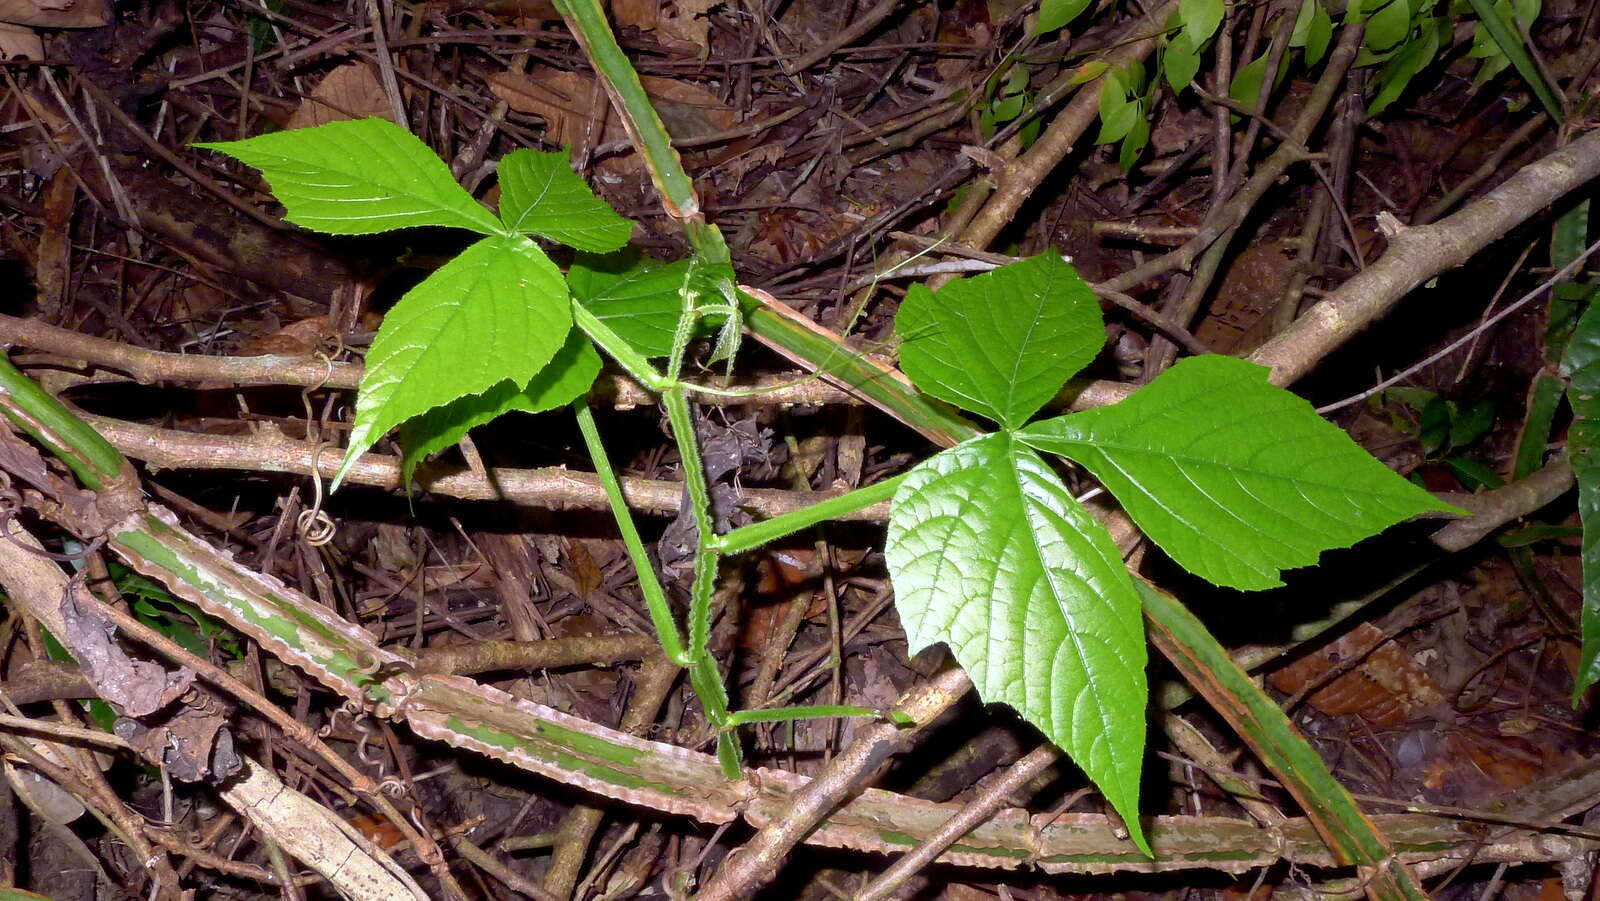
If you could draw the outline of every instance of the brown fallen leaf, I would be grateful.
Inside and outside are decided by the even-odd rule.
[[[291,130],[326,124],[330,122],[371,117],[385,118],[394,121],[392,108],[372,66],[364,62],[351,61],[337,67],[328,73],[294,111],[286,125]]]

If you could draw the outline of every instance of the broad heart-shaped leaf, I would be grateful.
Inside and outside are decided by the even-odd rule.
[[[508,378],[480,394],[469,395],[430,410],[402,424],[400,428],[403,480],[409,490],[417,464],[428,456],[458,442],[470,429],[487,423],[510,411],[537,413],[563,406],[590,390],[603,363],[587,337],[578,329],[569,329],[566,341],[547,365],[522,387]]]
[[[496,236],[473,244],[402,297],[386,316],[368,354],[358,394],[356,419],[347,453],[332,487],[336,488],[356,458],[395,425],[464,396],[480,394],[505,381],[523,386],[546,366],[565,342],[571,327],[570,298],[562,274],[542,251],[524,236]]]
[[[602,255],[578,254],[568,273],[568,281],[574,298],[647,357],[663,357],[671,353],[674,332],[680,315],[685,279],[691,276],[688,259],[664,264],[629,251]],[[723,317],[712,317],[703,323],[699,336],[709,333]],[[708,267],[699,267],[698,274],[709,273]],[[699,285],[700,290],[710,290],[709,286]]]
[[[1108,532],[1072,497],[1047,463],[1003,431],[970,440],[918,464],[895,494],[886,541],[886,555],[911,653],[936,642],[946,641],[985,701],[1007,703],[1049,737],[1079,765],[1123,817],[1140,848],[1149,853],[1137,818],[1140,769],[1145,741],[1146,655],[1140,600]]]
[[[1314,564],[1323,550],[1350,545],[1418,512],[1454,509],[1388,469],[1296,395],[1267,383],[1267,368],[1231,357],[1210,355],[1184,359],[1133,396],[1112,406],[1034,423],[1017,434],[1019,439],[1034,447],[1066,456],[1087,467],[1118,499],[1139,527],[1182,566],[1215,584],[1251,590],[1281,586],[1280,570]]]
[[[520,148],[503,157],[497,166],[501,192],[500,209],[501,219],[507,227],[519,233],[534,234],[586,251],[602,253],[618,249],[627,243],[634,223],[619,215],[595,194],[570,167],[569,156],[564,152],[542,153]]]
[[[417,226],[449,226],[491,235],[502,232],[498,219],[457,184],[444,162],[417,137],[383,118],[331,122],[317,127],[272,133],[234,142],[205,143],[194,145],[223,152],[261,171],[286,211],[285,219],[306,228],[338,235],[364,235]]]
[[[1568,400],[1575,416],[1568,432],[1567,449],[1578,487],[1578,507],[1583,528],[1581,555],[1583,594],[1580,629],[1582,636],[1579,667],[1576,675],[1573,698],[1575,706],[1590,686],[1600,679],[1600,304],[1590,303],[1569,339],[1561,369],[1569,378]]]
[[[1091,361],[1104,343],[1104,328],[1098,304],[1088,284],[1058,254],[1046,253],[973,277],[954,280],[934,293],[921,284],[912,285],[897,315],[896,330],[902,341],[900,352],[903,369],[923,392],[1013,428],[1021,425],[1058,392],[1063,384]]]

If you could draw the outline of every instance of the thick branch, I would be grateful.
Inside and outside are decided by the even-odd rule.
[[[1436,223],[1412,227],[1398,226],[1383,257],[1304,312],[1290,328],[1267,342],[1250,357],[1254,361],[1272,368],[1272,382],[1286,386],[1308,373],[1318,362],[1371,324],[1417,287],[1438,274],[1468,261],[1474,254],[1525,221],[1547,210],[1560,198],[1600,175],[1600,131],[1584,136],[1523,169],[1473,203]]]

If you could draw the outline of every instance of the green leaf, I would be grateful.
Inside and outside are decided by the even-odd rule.
[[[498,161],[498,173],[501,191],[500,214],[505,226],[519,233],[538,235],[584,251],[605,252],[616,250],[627,243],[634,223],[619,215],[593,192],[571,168],[567,152],[542,153],[519,148]]]
[[[976,276],[952,281],[934,293],[919,283],[911,286],[896,318],[902,367],[922,392],[988,417],[1011,429],[1021,425],[1057,393],[1066,380],[1091,362],[1105,341],[1099,305],[1087,283],[1058,254],[1046,253]]]
[[[630,252],[603,255],[579,254],[568,272],[568,281],[574,298],[647,357],[663,357],[671,354],[673,334],[681,311],[685,278],[690,276],[689,260],[683,260],[665,264]],[[708,333],[723,317],[714,316],[702,322],[701,334]]]
[[[1201,63],[1200,53],[1189,48],[1185,42],[1175,40],[1168,43],[1162,55],[1162,67],[1168,82],[1175,94],[1179,94],[1192,83],[1199,70]]]
[[[1424,454],[1432,454],[1445,448],[1449,439],[1451,416],[1451,405],[1446,399],[1436,396],[1423,407],[1420,414],[1419,438]]]
[[[1378,77],[1379,90],[1368,108],[1367,114],[1369,118],[1377,115],[1399,98],[1414,77],[1422,72],[1432,61],[1437,52],[1440,42],[1440,21],[1429,18],[1423,21],[1420,36],[1409,42],[1392,58],[1385,64]]]
[[[1265,54],[1240,68],[1230,84],[1229,96],[1246,109],[1256,110],[1261,101],[1261,91],[1269,55]],[[1280,76],[1284,70],[1280,67]],[[1232,118],[1238,119],[1237,115]]]
[[[1130,171],[1149,142],[1150,136],[1150,125],[1148,120],[1143,114],[1141,101],[1141,111],[1128,135],[1124,139],[1119,151],[1119,165],[1125,171]]]
[[[1530,52],[1513,16],[1537,15],[1538,7],[1520,2],[1515,11],[1503,0],[1492,3],[1488,0],[1468,0],[1480,20],[1480,28],[1486,31],[1503,54],[1505,60],[1514,66],[1556,124],[1563,125],[1565,109],[1564,98],[1557,87],[1550,83]],[[1491,69],[1490,62],[1486,61],[1474,86],[1486,80],[1485,72]],[[1531,19],[1524,19],[1524,28],[1531,24]],[[1505,67],[1503,61],[1494,71]],[[1475,35],[1474,50],[1479,45]]]
[[[1363,45],[1374,52],[1381,52],[1396,46],[1410,34],[1411,14],[1409,4],[1403,0],[1392,0],[1371,15],[1367,22],[1367,28],[1363,38]]]
[[[1454,448],[1462,448],[1475,442],[1490,430],[1494,424],[1496,412],[1494,402],[1489,399],[1482,399],[1455,410],[1451,418],[1449,437],[1450,446]]]
[[[1558,540],[1582,535],[1582,529],[1577,527],[1540,523],[1536,523],[1523,528],[1501,534],[1496,538],[1496,542],[1503,547],[1510,548],[1525,547],[1543,541]]]
[[[1224,0],[1179,0],[1179,11],[1183,24],[1183,36],[1192,51],[1197,54],[1215,32],[1224,17]]]
[[[510,379],[500,382],[481,394],[469,395],[430,410],[402,424],[400,428],[403,478],[409,490],[417,464],[430,455],[455,444],[471,429],[489,422],[510,411],[537,413],[563,406],[590,390],[601,369],[602,361],[587,337],[577,329],[570,329],[565,342],[548,364],[522,388]]]
[[[1331,17],[1321,3],[1317,3],[1304,47],[1304,59],[1307,66],[1314,66],[1324,57],[1331,42],[1333,25]]]
[[[489,235],[503,231],[496,217],[457,184],[444,162],[418,138],[386,119],[368,118],[334,122],[311,128],[266,134],[240,141],[198,144],[194,146],[220,151],[260,170],[285,208],[285,219],[306,228],[338,235],[364,235],[417,226],[457,227]]]
[[[1068,24],[1089,8],[1093,0],[1041,0],[1036,29],[1036,34],[1042,35],[1056,30]]]
[[[547,365],[564,342],[571,327],[570,301],[565,281],[551,260],[526,237],[504,236],[481,239],[408,292],[386,316],[368,354],[358,396],[356,419],[347,452],[332,486],[336,489],[355,459],[395,425],[464,396],[482,393],[506,380],[523,385]]]
[[[1568,432],[1567,450],[1578,488],[1578,508],[1583,528],[1581,547],[1583,590],[1580,661],[1575,680],[1573,702],[1575,707],[1588,688],[1600,679],[1600,306],[1591,305],[1581,318],[1569,342],[1562,364],[1563,373],[1569,377],[1568,398],[1574,417]]]
[[[1289,44],[1290,48],[1304,47],[1309,39],[1312,23],[1315,17],[1315,11],[1321,5],[1317,0],[1303,0],[1291,33]]]
[[[1101,122],[1101,128],[1095,140],[1097,144],[1111,143],[1120,140],[1127,135],[1139,113],[1137,104],[1130,99],[1119,78],[1112,78],[1112,72],[1109,70],[1102,84],[1099,107]]]
[[[1347,546],[1423,511],[1453,509],[1389,470],[1298,397],[1268,383],[1266,368],[1230,357],[1210,355],[1183,360],[1133,396],[1117,405],[1035,423],[1017,436],[1034,447],[1066,456],[1084,465],[1118,498],[1134,521],[1180,565],[1214,583],[1242,589],[1263,589],[1280,585],[1279,571],[1315,563],[1323,550]]]
[[[994,121],[998,123],[1008,122],[1021,114],[1027,103],[1027,98],[1025,94],[1010,94],[995,98],[990,107]]]
[[[946,641],[985,701],[1007,703],[1040,729],[1085,771],[1128,824],[1139,847],[1149,853],[1137,819],[1140,768],[1145,740],[1146,652],[1139,598],[1109,534],[1069,493],[1047,464],[1005,432],[973,439],[925,460],[908,474],[894,498],[886,542],[886,555],[911,652]]]
[[[1504,481],[1494,470],[1479,462],[1466,457],[1454,456],[1442,461],[1456,476],[1469,491],[1491,490],[1503,487]]]

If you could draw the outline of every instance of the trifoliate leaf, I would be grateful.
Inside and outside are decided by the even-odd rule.
[[[1124,819],[1140,848],[1149,853],[1137,819],[1140,769],[1145,741],[1146,649],[1139,597],[1109,534],[1070,494],[1045,461],[1004,432],[971,440],[926,460],[910,473],[894,497],[885,551],[910,651],[946,641],[985,701],[1007,703],[1040,729],[1084,770]]]
[[[1046,253],[973,277],[951,281],[935,293],[916,283],[908,292],[895,321],[903,369],[923,392],[1013,428],[1021,425],[1058,392],[1067,379],[1090,363],[1104,343],[1105,335],[1099,307],[1090,287],[1058,254]]]
[[[507,227],[521,233],[538,235],[586,251],[603,253],[616,250],[627,243],[634,223],[619,215],[607,204],[571,169],[567,153],[543,153],[520,148],[502,158],[497,166],[501,191],[500,216]]]
[[[479,394],[469,395],[435,408],[402,424],[400,428],[403,478],[408,490],[417,465],[430,455],[457,443],[470,429],[487,423],[510,411],[537,413],[563,406],[591,389],[603,363],[587,337],[577,329],[570,329],[566,341],[551,360],[523,387],[508,379]]]
[[[354,460],[395,425],[464,396],[482,393],[507,380],[523,386],[549,363],[571,330],[570,297],[560,271],[537,246],[524,236],[499,236],[478,241],[411,290],[387,314],[369,352],[358,394],[356,419],[347,452],[334,483],[335,489]]]
[[[1183,360],[1133,396],[1115,405],[1035,423],[1017,435],[1030,446],[1066,456],[1085,466],[1114,494],[1140,528],[1179,564],[1213,583],[1243,589],[1262,589],[1281,585],[1280,570],[1314,564],[1323,550],[1348,546],[1423,511],[1453,509],[1388,469],[1294,394],[1269,384],[1265,367],[1228,357],[1210,355]]]
[[[417,226],[459,227],[484,234],[498,234],[502,229],[494,216],[458,185],[444,162],[418,138],[386,119],[368,118],[333,122],[316,127],[266,134],[240,141],[203,143],[194,146],[220,151],[260,170],[284,208],[286,220],[309,229],[338,235],[364,235]]]

